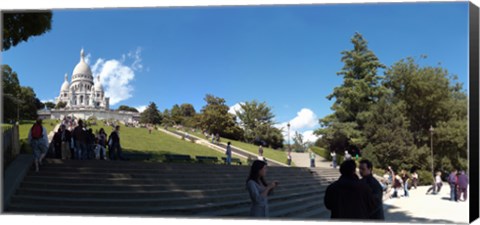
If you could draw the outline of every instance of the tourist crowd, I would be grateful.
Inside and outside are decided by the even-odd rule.
[[[55,133],[50,144],[48,141],[48,135],[46,129],[42,124],[42,120],[39,118],[29,131],[28,139],[34,155],[35,163],[35,170],[38,172],[40,164],[50,151],[50,157],[61,159],[85,160],[90,159],[117,160],[115,159],[124,160],[120,143],[120,126],[111,124],[115,129],[108,136],[102,127],[95,135],[92,129],[87,127],[81,119],[77,120],[66,118],[62,121],[59,129]],[[107,147],[108,149],[108,158],[107,155]]]

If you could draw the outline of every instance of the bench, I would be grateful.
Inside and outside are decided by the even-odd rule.
[[[171,154],[170,154],[166,154],[164,155],[167,162],[191,162],[192,160],[192,158],[190,156],[190,155]]]
[[[232,163],[237,163],[238,165],[242,165],[242,163],[240,159],[238,158],[231,158],[231,163],[234,164]],[[227,160],[227,159],[226,157],[222,157],[222,159],[224,162],[225,164]]]
[[[123,157],[129,160],[141,161],[150,160],[152,158],[152,154],[144,153],[122,153]]]
[[[217,157],[201,156],[196,156],[196,160],[201,163],[216,163],[218,162],[218,158]]]

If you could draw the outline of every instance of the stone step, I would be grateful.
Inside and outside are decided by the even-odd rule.
[[[294,208],[298,206],[302,209],[305,209],[305,205],[306,203],[308,208],[313,199],[318,199],[323,198],[324,192],[319,193],[321,194],[316,193],[312,195],[289,199],[285,201],[269,201],[269,208],[270,216],[275,217],[280,217],[290,211],[289,209]],[[247,207],[239,207],[231,208],[214,212],[205,212],[198,215],[204,216],[226,217],[249,216],[250,210],[250,205]],[[313,204],[320,207],[319,202],[316,200]]]
[[[46,204],[44,201],[33,204],[26,202],[12,202],[8,211],[17,212],[44,212],[56,213],[61,212],[65,213],[98,214],[116,215],[114,214],[132,215],[136,214],[145,215],[155,214],[156,215],[169,215],[173,216],[178,215],[187,216],[209,211],[215,211],[222,208],[233,207],[248,207],[251,201],[247,198],[240,200],[224,201],[224,200],[212,203],[194,204],[189,204],[177,206],[167,205],[140,207],[136,205],[129,204],[126,206],[117,204],[113,205],[111,204],[100,207],[94,204],[88,205],[63,205],[58,202],[54,204]],[[300,198],[304,196],[310,196],[313,194],[321,192],[315,190],[311,190],[300,193],[291,193],[283,195],[275,195],[269,199],[270,203],[285,201],[295,198]]]
[[[207,169],[216,168],[214,169],[222,168],[249,169],[249,166],[245,165],[240,166],[235,164],[231,165],[219,164],[212,164],[190,163],[169,163],[147,162],[116,161],[92,160],[69,160],[47,159],[45,162],[44,166],[61,167],[69,166],[74,167],[92,167],[101,168],[110,167],[112,168],[123,167],[153,169],[157,169],[161,168],[166,169],[174,169],[179,168],[183,169],[196,168]],[[291,170],[308,171],[308,168],[293,167],[273,166],[269,166],[269,168],[274,168],[282,170]]]
[[[209,188],[197,189],[198,190],[178,189],[173,189],[178,187],[172,185],[170,186],[163,186],[159,187],[155,190],[134,189],[134,188],[127,190],[113,190],[109,186],[102,189],[92,190],[63,188],[63,189],[53,185],[50,187],[44,187],[40,188],[36,187],[23,187],[16,191],[16,195],[38,196],[61,197],[92,198],[109,198],[121,196],[128,199],[133,198],[149,198],[153,196],[160,197],[208,197],[216,196],[220,194],[225,194],[237,192],[245,192],[245,187],[232,185],[226,186],[224,188],[213,185]],[[299,185],[306,186],[313,188],[325,189],[327,187],[315,181],[307,182],[303,181],[298,182],[282,184],[276,190],[291,190]]]
[[[199,184],[210,184],[208,183],[222,184],[243,185],[245,181],[245,177],[232,177],[226,178],[212,177],[207,179],[203,178],[193,178],[185,179],[181,177],[158,179],[160,178],[138,178],[134,179],[128,178],[108,178],[86,177],[65,177],[43,176],[37,175],[39,176],[27,176],[24,180],[24,182],[41,182],[62,183],[73,184],[73,183],[80,184],[110,184],[114,185],[137,184],[174,184],[178,185]],[[314,177],[309,178],[295,177],[270,177],[269,180],[278,180],[280,184],[292,182],[300,180],[313,180],[322,181],[322,179]]]
[[[295,217],[304,220],[311,220],[316,219],[314,220],[323,219],[327,220],[330,219],[330,212],[323,204],[323,198],[320,204],[321,204],[322,207],[315,208],[308,210],[306,210],[295,215]]]
[[[162,169],[149,169],[141,168],[143,169],[123,167],[125,168],[114,168],[106,167],[102,168],[84,167],[47,167],[45,166],[40,168],[40,172],[64,172],[77,173],[81,172],[100,173],[145,173],[168,174],[174,173],[177,174],[197,174],[201,173],[206,174],[229,173],[242,174],[248,174],[250,169],[243,169],[243,170],[227,168],[221,169],[222,168],[216,169],[175,169],[170,170]],[[277,173],[282,174],[293,174],[297,175],[306,174],[306,171],[291,171],[279,170],[276,168],[269,168],[268,174],[273,174]]]
[[[287,207],[283,207],[277,210],[272,210],[271,216],[274,217],[282,217],[295,218],[296,214],[297,214],[304,211],[308,211],[312,209],[317,208],[325,207],[326,206],[322,205],[323,201],[324,193],[320,194],[322,195],[317,195],[307,196],[306,198],[300,199],[293,199],[291,205],[290,203]]]
[[[90,191],[108,190],[109,191],[154,191],[174,189],[181,190],[204,190],[224,188],[237,187],[244,187],[245,183],[242,183],[238,185],[227,184],[205,183],[197,184],[199,183],[191,184],[187,184],[181,185],[173,183],[171,184],[163,184],[165,183],[157,184],[123,184],[119,185],[103,184],[93,183],[89,184],[79,183],[63,183],[53,182],[39,181],[35,182],[31,181],[25,181],[21,184],[21,188],[51,189],[81,190]],[[309,183],[322,185],[326,185],[329,183],[326,181],[318,180],[314,180],[304,181],[300,180],[296,182],[284,183],[287,184],[295,184],[300,183]],[[283,183],[279,185],[283,187]]]
[[[76,177],[80,176],[85,177],[100,177],[104,178],[113,177],[127,177],[131,178],[150,177],[156,177],[160,178],[165,177],[176,177],[176,176],[185,178],[196,177],[212,177],[212,173],[190,172],[192,173],[177,173],[173,171],[168,173],[164,171],[161,173],[143,172],[145,173],[137,172],[129,173],[113,172],[99,171],[95,172],[82,170],[83,171],[47,170],[43,170],[38,172],[31,171],[28,175],[33,177],[38,176],[44,176],[67,177]],[[312,177],[315,175],[304,173],[282,173],[273,171],[269,171],[268,176],[281,176],[285,177],[292,176]],[[238,172],[224,172],[220,173],[216,172],[214,177],[238,177],[240,176],[247,177],[249,173],[243,173],[243,171]]]

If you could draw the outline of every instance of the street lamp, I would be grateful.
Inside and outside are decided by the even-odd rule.
[[[434,174],[434,164],[433,151],[433,137],[434,129],[432,125],[429,130],[430,131],[431,139],[430,137],[431,141],[431,152],[432,162],[431,164],[432,174]],[[434,176],[436,175],[432,175]]]
[[[289,153],[291,151],[290,142],[290,123],[287,124],[288,130],[288,137],[287,142],[288,140],[288,145]]]

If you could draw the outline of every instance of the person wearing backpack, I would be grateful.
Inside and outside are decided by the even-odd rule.
[[[32,127],[29,132],[28,137],[29,142],[33,152],[35,165],[35,171],[38,172],[39,170],[39,165],[42,165],[42,161],[44,158],[47,152],[48,148],[48,139],[47,132],[46,128],[42,126],[42,121],[41,119],[37,119],[35,124]]]

